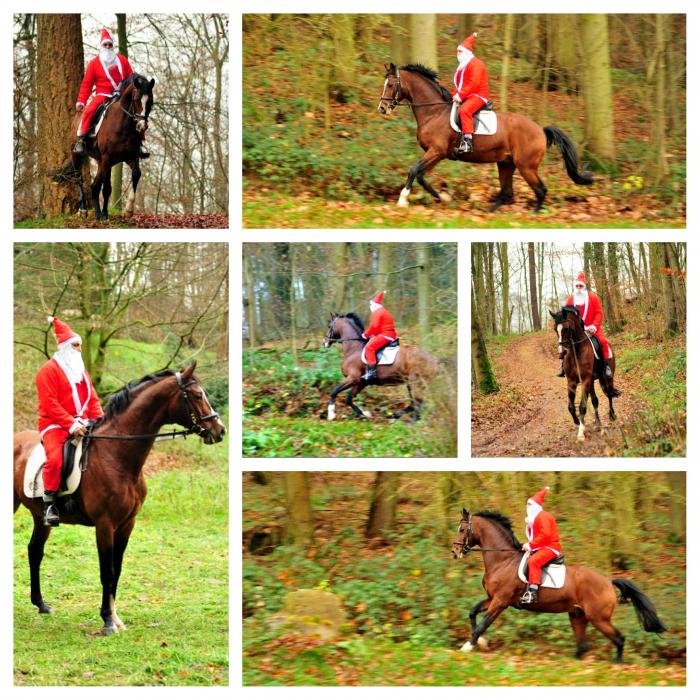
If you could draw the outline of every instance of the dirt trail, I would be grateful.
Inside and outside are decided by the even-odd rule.
[[[619,456],[624,447],[623,428],[630,410],[630,403],[624,387],[617,383],[624,394],[614,402],[617,419],[613,425],[608,416],[608,400],[596,384],[602,430],[595,428],[592,404],[589,400],[586,418],[586,438],[583,443],[576,440],[577,430],[567,409],[566,380],[555,376],[559,366],[556,350],[556,340],[550,331],[521,336],[508,344],[493,364],[501,394],[518,397],[507,409],[496,413],[490,418],[481,415],[478,406],[472,409],[472,457],[590,457]]]

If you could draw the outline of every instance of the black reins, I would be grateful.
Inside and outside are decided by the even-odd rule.
[[[447,106],[450,104],[444,100],[437,102],[419,103],[415,103],[410,100],[403,102],[399,102],[399,96],[403,90],[400,75],[400,71],[397,66],[395,69],[395,75],[396,81],[394,84],[394,91],[392,97],[385,97],[383,93],[380,98],[380,102],[385,101],[389,102],[392,107],[405,106],[418,107],[442,105]]]
[[[463,541],[454,541],[452,545],[457,545],[461,547],[463,555],[472,551],[477,552],[489,552],[491,551],[519,553],[515,548],[485,548],[481,546],[471,545],[469,543],[472,531],[472,517],[470,513],[467,520],[463,519],[460,520],[460,527],[463,523],[467,523],[467,531]]]

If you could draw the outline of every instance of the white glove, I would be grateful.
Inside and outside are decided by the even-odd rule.
[[[525,542],[522,546],[522,550],[526,552],[529,552],[531,548],[529,542]]]
[[[77,104],[76,102],[76,111],[80,112],[84,110],[85,106],[83,103],[78,102]]]
[[[461,104],[462,101],[458,93],[455,93],[455,94],[452,99],[456,104]]]
[[[595,325],[590,325],[585,328],[585,330],[588,332],[592,334],[595,334],[597,330],[597,329]]]

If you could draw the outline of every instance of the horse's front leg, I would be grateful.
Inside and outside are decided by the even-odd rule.
[[[591,389],[592,378],[588,378],[582,382],[582,388],[581,397],[579,405],[579,415],[580,421],[577,439],[579,441],[585,441],[585,418],[587,410],[587,405],[588,399]]]
[[[113,562],[113,574],[110,595],[110,607],[113,621],[118,629],[125,631],[126,627],[116,612],[116,600],[117,588],[121,573],[123,558],[129,539],[135,523],[135,519],[132,519],[115,532],[114,539]]]
[[[508,605],[508,601],[503,601],[496,599],[491,599],[486,610],[486,612],[480,623],[474,629],[471,638],[461,647],[460,651],[465,652],[469,652],[477,645],[480,637]]]
[[[131,169],[132,188],[127,201],[124,212],[126,216],[131,217],[133,214],[136,190],[141,176],[141,172],[138,157],[128,163]]]
[[[112,594],[115,576],[114,557],[115,544],[114,539],[114,529],[111,523],[96,523],[96,539],[98,551],[100,570],[100,577],[102,588],[102,600],[100,614],[104,623],[101,633],[106,636],[116,633],[118,628],[113,616],[113,601]]]
[[[108,205],[112,190],[111,181],[111,166],[107,165],[106,164],[103,176],[103,212],[102,217],[104,221],[108,221]]]
[[[472,634],[473,635],[477,626],[477,618],[478,614],[486,610],[491,601],[491,598],[486,598],[474,605],[470,611],[469,616]],[[481,649],[486,649],[488,645],[486,638],[480,635],[477,639],[477,644]]]
[[[577,381],[574,379],[568,379],[568,410],[572,417],[574,424],[578,426],[579,424],[579,420],[576,412],[575,403],[575,398],[577,385]]]
[[[409,171],[408,176],[397,203],[399,207],[408,207],[408,199],[414,179],[418,178],[419,183],[439,202],[441,199],[441,195],[425,182],[424,176],[440,161],[447,157],[442,151],[431,147],[414,165]]]
[[[336,416],[335,405],[338,394],[344,390],[352,386],[357,380],[353,378],[351,379],[347,379],[342,383],[332,390],[327,407],[327,419],[330,421],[335,420]]]
[[[30,570],[30,597],[31,601],[38,609],[40,613],[51,613],[53,609],[44,602],[41,591],[40,576],[40,568],[44,553],[45,544],[50,534],[51,527],[43,525],[43,516],[34,516],[34,526],[31,538],[28,545],[28,558]]]
[[[93,206],[95,210],[96,218],[99,222],[101,219],[101,213],[99,196],[102,188],[103,178],[103,171],[101,166],[99,166],[96,176],[91,185],[91,191]]]
[[[346,396],[346,404],[350,406],[358,417],[369,419],[372,417],[371,412],[363,409],[354,402],[354,399],[365,386],[364,382],[359,382],[352,387],[348,392]]]

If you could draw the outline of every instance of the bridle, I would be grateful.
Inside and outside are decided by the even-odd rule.
[[[456,540],[451,544],[461,546],[461,554],[466,554],[472,551],[481,552],[499,551],[500,552],[517,552],[517,550],[510,548],[485,548],[482,546],[478,546],[475,544],[469,544],[472,537],[472,515],[470,512],[467,519],[462,518],[460,521],[459,530],[464,522],[468,525],[464,539],[461,541]]]
[[[416,103],[407,98],[400,98],[403,91],[401,80],[400,68],[396,65],[394,74],[395,80],[393,87],[393,93],[391,97],[387,97],[383,94],[386,89],[386,84],[383,92],[380,98],[380,104],[387,101],[392,109],[399,106],[404,106],[419,107],[441,105],[447,105],[448,103],[443,100],[438,102]],[[389,73],[387,73],[386,79],[388,82]],[[400,99],[406,99],[406,102],[401,102]]]
[[[133,121],[137,124],[140,120],[144,120],[144,130],[148,129],[148,116],[145,114],[137,114],[133,106],[138,100],[134,98],[132,92],[132,96],[131,107],[135,111],[131,112],[126,109],[120,104],[120,109]],[[136,90],[136,85],[134,85],[133,89]],[[149,94],[144,92],[142,95]]]
[[[360,336],[353,338],[345,338],[347,339],[333,337],[331,333],[335,332],[335,322],[338,317],[336,316],[331,320],[327,334],[326,339],[328,346],[330,346],[335,343],[340,343],[341,345],[346,342],[350,342],[355,341],[365,342],[365,339]]]

